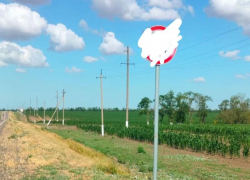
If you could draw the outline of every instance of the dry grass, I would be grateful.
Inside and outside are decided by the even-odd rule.
[[[109,174],[128,175],[128,169],[118,164],[115,160],[111,159],[104,155],[81,144],[69,139],[66,140],[55,134],[45,131],[39,126],[20,121],[17,121],[17,117],[12,113],[10,113],[10,121],[8,121],[2,135],[0,142],[2,146],[7,148],[4,154],[4,159],[0,164],[0,168],[5,166],[11,172],[10,177],[14,179],[18,179],[29,174],[35,173],[40,168],[46,166],[61,166],[62,162],[66,162],[68,169],[66,173],[71,177],[70,170],[80,168],[86,168],[90,171],[96,169],[105,173]],[[84,178],[87,179],[94,174],[85,174]],[[20,170],[25,168],[25,171]]]
[[[128,175],[129,171],[128,169],[121,166],[116,162],[103,154],[99,152],[93,150],[89,148],[84,146],[81,144],[70,139],[67,139],[67,143],[69,144],[70,149],[71,149],[80,154],[84,156],[86,156],[90,157],[96,162],[95,164],[96,168],[106,173],[113,174]]]

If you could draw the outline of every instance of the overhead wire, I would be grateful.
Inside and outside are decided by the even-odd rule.
[[[233,29],[220,33],[216,35],[211,36],[206,38],[202,38],[206,40],[204,40],[200,39],[203,41],[200,42],[185,48],[178,50],[180,51],[193,47],[206,42],[214,39],[224,35],[240,29],[245,26],[246,26],[250,25],[250,23],[243,25]],[[193,42],[189,42],[185,43],[182,43],[182,45],[190,43],[191,43]],[[197,41],[192,41],[195,42],[200,40],[195,40]]]

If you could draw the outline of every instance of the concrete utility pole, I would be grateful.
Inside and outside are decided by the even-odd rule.
[[[24,111],[26,111],[26,101],[24,101]]]
[[[36,117],[35,117],[35,105],[34,105],[34,123],[36,123]],[[35,104],[35,103],[34,103]]]
[[[45,125],[45,106],[46,102],[44,100],[44,118],[43,122]]]
[[[38,98],[36,96],[36,106],[37,114],[36,114],[38,117]]]
[[[101,92],[101,119],[102,123],[101,128],[102,132],[102,136],[104,136],[104,123],[103,108],[103,95],[102,80],[103,78],[107,78],[105,77],[103,77],[102,74],[102,69],[101,72],[100,77],[96,77],[96,78],[100,78]]]
[[[63,98],[64,97],[62,97],[57,106],[49,121],[47,125],[47,127],[48,127],[53,118],[55,114],[58,109],[59,105],[60,105]]]
[[[58,105],[58,90],[57,92],[57,107]],[[58,108],[57,110],[57,123],[58,121]]]
[[[65,92],[63,88],[63,116],[62,125],[64,125],[64,111],[65,97]]]
[[[31,97],[30,99],[30,116],[31,114]]]
[[[127,81],[126,96],[126,126],[128,129],[129,123],[129,65],[132,64],[130,65],[135,65],[135,63],[129,63],[129,46],[127,46],[127,51],[126,49],[127,55],[127,63],[120,63],[123,64],[127,64]]]

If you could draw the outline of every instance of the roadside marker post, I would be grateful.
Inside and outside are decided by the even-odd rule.
[[[153,180],[157,180],[158,162],[158,136],[159,126],[158,128],[159,120],[159,83],[160,69],[160,65],[168,63],[174,56],[176,52],[178,46],[178,42],[183,38],[179,35],[180,31],[179,29],[182,23],[182,19],[177,19],[167,27],[161,26],[154,26],[145,30],[138,41],[138,45],[142,50],[141,56],[151,62],[150,65],[152,67],[156,66],[155,69],[155,100],[154,123],[154,150],[153,173]]]

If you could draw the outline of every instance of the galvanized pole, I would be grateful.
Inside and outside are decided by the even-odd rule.
[[[63,116],[62,125],[64,125],[64,110],[65,96],[65,92],[63,88]]]
[[[129,48],[127,45],[127,88],[126,93],[127,91],[126,96],[126,126],[128,129],[129,123]]]
[[[43,122],[45,125],[45,106],[46,102],[44,100],[44,118]]]
[[[156,65],[155,80],[155,104],[154,121],[154,159],[153,176],[153,180],[157,180],[157,173],[158,157],[158,132],[159,110],[159,76],[160,66],[158,65]]]

